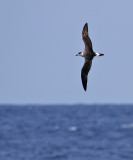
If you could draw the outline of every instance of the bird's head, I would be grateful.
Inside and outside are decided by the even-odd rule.
[[[83,52],[79,52],[75,55],[78,56],[82,56],[83,58]]]

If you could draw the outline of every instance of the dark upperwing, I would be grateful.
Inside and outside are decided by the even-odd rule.
[[[90,70],[92,63],[92,61],[88,59],[86,59],[82,69],[81,74],[82,84],[85,91],[87,90],[87,84],[88,74]]]
[[[85,46],[85,50],[88,52],[91,52],[92,54],[93,50],[92,44],[91,40],[88,35],[88,24],[86,23],[83,28],[82,34],[82,38],[84,42]]]

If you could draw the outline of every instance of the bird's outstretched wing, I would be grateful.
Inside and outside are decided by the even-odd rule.
[[[85,46],[85,50],[88,52],[93,52],[93,49],[91,40],[88,35],[88,24],[86,23],[83,28],[82,34],[82,38],[84,42]]]
[[[92,61],[86,60],[82,69],[81,74],[82,84],[85,91],[87,90],[87,86],[88,74],[90,70],[92,63]]]

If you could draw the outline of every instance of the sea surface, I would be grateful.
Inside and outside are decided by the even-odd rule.
[[[0,105],[0,160],[133,160],[133,105],[83,105],[77,104],[79,105]]]

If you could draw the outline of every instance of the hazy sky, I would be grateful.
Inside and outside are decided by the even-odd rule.
[[[60,0],[0,0],[0,103],[39,103],[43,104],[72,103],[133,103],[133,1],[131,0],[124,1],[120,0],[81,0],[70,0],[66,1]],[[81,69],[84,62],[84,58],[75,56],[77,52],[84,50],[84,45],[81,34],[83,26],[88,21],[89,32],[93,45],[94,51],[104,53],[105,57],[98,57],[94,58],[91,70],[88,76],[88,89],[85,93],[83,89],[81,79]]]

